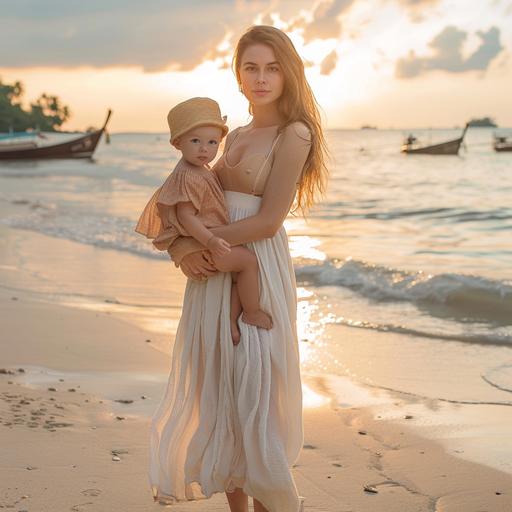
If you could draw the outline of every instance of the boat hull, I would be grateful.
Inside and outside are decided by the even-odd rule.
[[[512,152],[512,142],[507,142],[503,143],[495,143],[494,146],[493,145],[495,151],[500,152]]]
[[[415,148],[408,147],[407,145],[403,145],[401,151],[407,154],[420,154],[443,155],[457,155],[458,153],[463,139],[459,137],[458,139],[430,146]]]
[[[512,152],[512,145],[504,147],[494,147],[495,151],[500,152]]]

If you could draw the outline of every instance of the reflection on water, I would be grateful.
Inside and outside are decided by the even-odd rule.
[[[326,253],[316,248],[321,245],[321,241],[311,236],[304,235],[302,236],[289,236],[289,245],[292,258],[300,258],[318,261],[324,261],[327,257]]]

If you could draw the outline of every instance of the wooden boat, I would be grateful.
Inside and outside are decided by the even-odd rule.
[[[417,141],[417,138],[411,134],[406,138],[401,148],[401,152],[408,154],[420,154],[443,155],[457,155],[469,125],[467,122],[460,137],[456,139],[432,145],[419,147],[413,147]]]
[[[493,147],[495,151],[500,152],[512,152],[512,140],[508,140],[507,137],[503,136],[498,136],[494,135],[494,140]]]
[[[16,143],[0,145],[0,160],[37,159],[72,158],[91,158],[101,137],[105,130],[112,113],[109,108],[106,119],[101,129],[85,134],[72,140],[61,143],[39,146],[35,143],[31,144],[25,143],[23,145]]]

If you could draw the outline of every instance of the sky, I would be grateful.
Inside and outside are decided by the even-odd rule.
[[[231,129],[250,120],[247,103],[240,93],[230,65],[237,38],[252,24],[273,25],[287,32],[305,62],[307,77],[319,103],[326,128],[357,128],[365,124],[386,128],[462,126],[469,118],[491,116],[502,126],[512,126],[512,0],[193,0],[86,0],[0,0],[0,48],[9,49],[0,53],[0,80],[6,84],[20,80],[25,87],[24,106],[43,93],[58,96],[73,114],[63,129],[80,130],[101,124],[108,108],[114,109],[110,131],[166,132],[166,114],[174,104],[193,96],[208,96],[218,101]]]

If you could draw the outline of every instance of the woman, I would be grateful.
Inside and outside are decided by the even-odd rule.
[[[290,39],[280,30],[267,26],[256,26],[249,29],[238,42],[233,61],[240,90],[249,101],[252,120],[249,125],[235,129],[228,136],[224,153],[214,168],[225,191],[231,224],[211,230],[233,245],[246,244],[257,256],[260,269],[262,307],[272,315],[274,326],[270,331],[239,322],[240,342],[235,346],[231,339],[230,322],[231,274],[216,272],[204,248],[192,238],[179,238],[169,249],[170,256],[188,277],[181,319],[177,331],[168,386],[151,425],[150,480],[155,500],[165,503],[206,498],[217,492],[225,491],[232,512],[247,512],[249,495],[253,497],[255,512],[297,512],[302,506],[290,470],[303,445],[301,384],[296,323],[296,286],[286,233],[282,225],[295,199],[302,210],[312,205],[315,192],[323,193],[327,173],[324,164],[325,146],[316,102],[305,77],[303,64]]]

